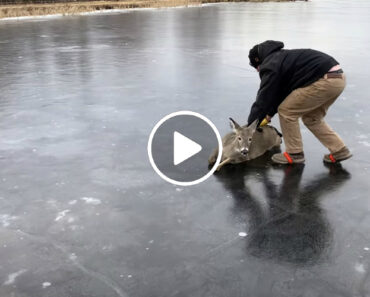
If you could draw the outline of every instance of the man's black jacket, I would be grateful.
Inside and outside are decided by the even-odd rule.
[[[260,61],[260,69],[259,73],[261,81],[259,90],[257,94],[257,98],[251,108],[250,114],[248,118],[248,126],[256,119],[262,121],[267,114],[272,117],[277,111],[278,107],[287,96],[295,89],[307,86],[321,78],[326,73],[334,66],[339,64],[334,58],[324,53],[310,49],[300,49],[288,50],[280,49],[284,46],[282,42],[276,41],[266,41],[258,45],[258,57]]]

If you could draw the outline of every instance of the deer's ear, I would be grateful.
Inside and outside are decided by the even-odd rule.
[[[257,127],[258,123],[258,119],[257,119],[249,125],[248,128],[252,130],[253,131],[255,131]]]
[[[241,128],[239,124],[230,117],[229,119],[230,121],[230,127],[235,131],[240,129]]]

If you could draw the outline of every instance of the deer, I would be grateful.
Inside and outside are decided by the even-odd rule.
[[[268,125],[262,127],[258,127],[258,120],[256,120],[248,126],[247,125],[241,126],[233,119],[229,118],[231,127],[233,131],[225,135],[222,139],[223,150],[222,153],[221,161],[216,170],[219,171],[225,164],[237,164],[251,160],[261,156],[273,148],[279,147],[282,142],[282,135],[275,127]],[[208,160],[210,166],[215,164],[218,154],[218,147],[212,153]]]

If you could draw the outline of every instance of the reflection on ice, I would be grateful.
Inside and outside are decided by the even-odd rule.
[[[227,172],[217,175],[218,180],[222,183],[226,190],[232,194],[234,201],[233,211],[239,213],[245,212],[246,218],[250,227],[247,243],[247,252],[258,257],[302,265],[313,264],[320,260],[326,250],[330,248],[332,241],[331,227],[320,205],[320,199],[328,192],[335,193],[341,184],[349,180],[350,174],[339,165],[329,165],[329,173],[320,175],[302,185],[301,181],[305,165],[299,164],[272,170],[284,170],[284,176],[281,184],[271,182],[269,168],[265,166],[271,155],[265,155],[264,157],[248,164],[243,166],[229,167]],[[267,200],[267,207],[263,206],[262,198],[248,188],[246,182],[249,177],[259,176],[258,182],[262,183],[264,190],[262,194]]]

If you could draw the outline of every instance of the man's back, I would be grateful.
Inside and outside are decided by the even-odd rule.
[[[272,67],[279,73],[281,84],[280,96],[284,98],[295,89],[306,86],[318,80],[334,66],[339,64],[334,58],[329,55],[319,51],[310,49],[300,49],[284,50],[284,49],[273,53],[267,57],[261,66],[261,71],[262,75],[264,67]]]

